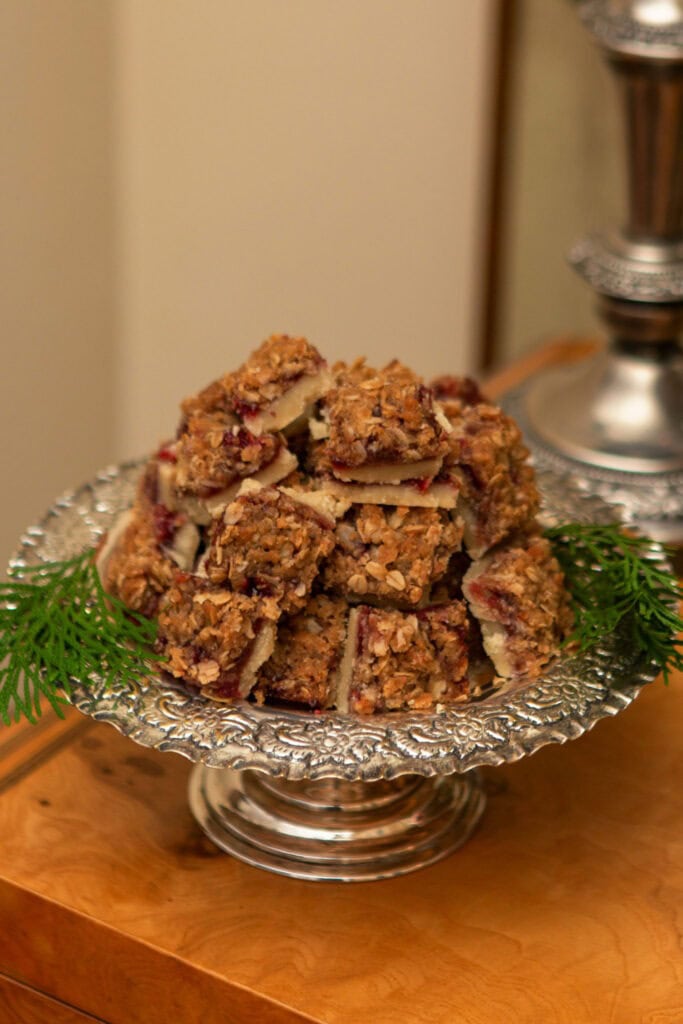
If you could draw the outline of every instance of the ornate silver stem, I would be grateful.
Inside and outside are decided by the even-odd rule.
[[[629,190],[628,215],[623,229],[589,237],[572,249],[570,262],[599,295],[599,311],[611,334],[608,352],[579,370],[548,372],[529,385],[521,403],[516,395],[510,397],[540,464],[572,472],[593,489],[597,480],[600,493],[611,497],[617,490],[627,512],[664,540],[683,537],[683,355],[680,344],[683,312],[683,0],[586,0],[578,6],[583,21],[603,48],[621,93],[626,125]]]
[[[315,881],[371,881],[405,874],[440,860],[463,844],[474,830],[484,810],[485,800],[477,773],[428,779],[414,775],[368,783],[329,779],[294,781],[273,778],[255,771],[235,771],[196,765],[192,772],[189,790],[190,808],[203,830],[218,846],[244,862],[291,877]]]

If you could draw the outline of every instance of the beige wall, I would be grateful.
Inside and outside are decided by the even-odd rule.
[[[574,5],[563,0],[516,0],[517,31],[513,53],[512,96],[509,155],[505,170],[507,220],[503,258],[504,287],[499,318],[501,361],[506,363],[550,335],[597,331],[593,293],[566,264],[566,253],[572,244],[589,231],[623,219],[622,180],[623,165],[621,129],[615,87],[595,45],[579,19]]]
[[[3,500],[0,509],[0,564],[4,565],[24,527],[41,515],[57,494],[91,476],[113,454],[114,366],[113,180],[111,155],[112,49],[112,6],[104,0],[4,0],[0,5],[0,176],[0,313],[1,321],[0,424]]]
[[[121,209],[122,320],[120,366],[123,399],[117,437],[121,455],[142,452],[174,427],[178,398],[239,363],[247,351],[273,330],[304,333],[331,357],[363,353],[378,361],[397,355],[427,372],[471,368],[479,291],[485,143],[488,115],[486,88],[493,0],[469,4],[438,0],[121,0],[119,7],[118,167]]]

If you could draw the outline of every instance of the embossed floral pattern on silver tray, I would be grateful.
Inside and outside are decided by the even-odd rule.
[[[71,702],[84,714],[109,723],[141,745],[174,752],[210,766],[261,770],[271,775],[293,779],[330,777],[369,781],[411,773],[432,777],[517,760],[547,744],[577,738],[601,719],[623,710],[657,671],[638,656],[625,638],[615,634],[587,654],[562,657],[539,681],[502,688],[485,699],[432,713],[398,713],[366,717],[259,707],[243,701],[233,705],[215,703],[163,678],[105,690],[96,678],[85,682],[72,680]],[[59,499],[40,524],[27,530],[15,565],[66,559],[95,544],[120,512],[131,503],[142,463],[131,463],[103,471],[95,480]],[[546,521],[609,522],[615,519],[615,509],[576,490],[568,479],[541,475]]]

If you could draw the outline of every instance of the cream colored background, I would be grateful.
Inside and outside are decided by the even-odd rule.
[[[110,459],[141,454],[174,429],[179,398],[233,365],[273,329],[305,333],[331,357],[363,352],[380,361],[397,355],[430,372],[471,367],[479,294],[492,0],[465,5],[447,0],[0,0],[0,63],[3,78],[0,117],[5,163],[2,192],[3,372],[0,384],[5,494],[0,521],[0,549],[8,555],[18,534],[61,490],[76,484]]]

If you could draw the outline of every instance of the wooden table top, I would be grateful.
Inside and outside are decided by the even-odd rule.
[[[677,1024],[683,1020],[683,676],[665,686],[657,680],[628,709],[566,746],[551,746],[515,764],[484,771],[489,804],[475,836],[460,850],[439,864],[396,880],[348,885],[295,881],[251,868],[220,852],[201,834],[187,807],[186,788],[191,765],[180,757],[140,748],[108,727],[71,712],[63,723],[47,715],[37,727],[16,726],[0,734],[0,1022],[66,1024],[98,1020],[115,1024],[200,1022],[204,1024],[292,1024],[297,1020],[335,1024],[625,1024]]]

